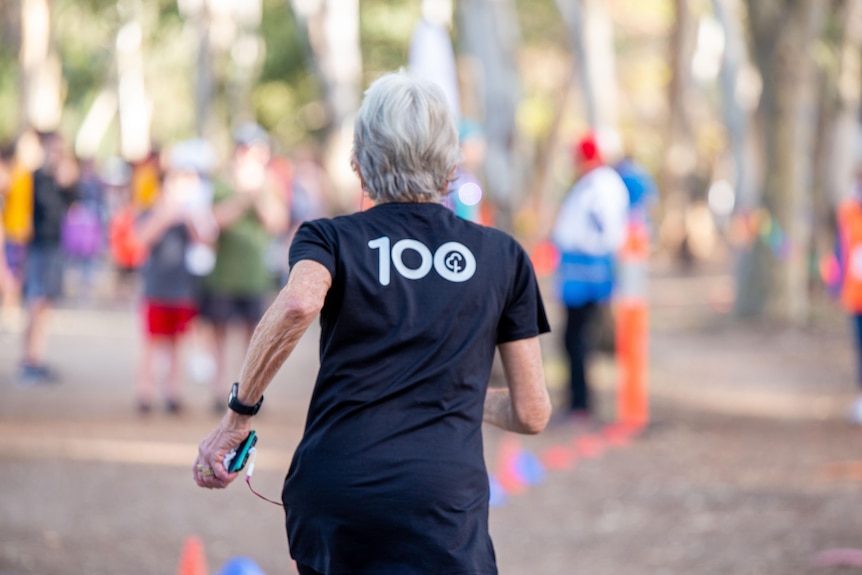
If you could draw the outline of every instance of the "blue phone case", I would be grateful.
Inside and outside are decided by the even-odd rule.
[[[237,447],[237,452],[230,464],[229,473],[232,473],[243,469],[247,462],[251,448],[255,446],[257,439],[256,431],[252,430],[247,437],[239,447]]]

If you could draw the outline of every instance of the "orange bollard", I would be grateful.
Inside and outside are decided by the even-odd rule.
[[[645,225],[632,221],[629,226],[626,241],[619,255],[620,267],[620,278],[615,306],[617,360],[619,375],[619,382],[617,398],[617,423],[639,430],[648,424],[649,418],[647,383],[648,355],[648,313],[646,293],[647,273],[646,264],[649,252],[649,239]]]
[[[193,536],[189,536],[185,541],[183,545],[178,568],[177,575],[208,575],[208,570],[205,556],[203,543],[200,538]]]
[[[648,423],[647,370],[647,326],[648,316],[646,306],[629,303],[622,303],[617,308],[617,352],[619,376],[617,415],[618,424],[638,428],[643,427]]]

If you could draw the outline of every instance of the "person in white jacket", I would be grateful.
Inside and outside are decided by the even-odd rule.
[[[552,240],[561,254],[557,278],[558,293],[567,311],[564,339],[570,370],[570,413],[577,417],[590,417],[592,408],[587,375],[589,354],[593,345],[590,328],[599,307],[609,301],[614,286],[614,259],[625,239],[628,218],[629,196],[624,182],[614,169],[605,165],[595,137],[588,133],[574,145],[573,157],[579,177],[563,201],[552,232]]]

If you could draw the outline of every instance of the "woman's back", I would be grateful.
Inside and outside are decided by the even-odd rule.
[[[340,554],[353,545],[357,554],[368,555],[369,537],[385,548],[386,537],[412,535],[431,564],[474,565],[474,573],[493,572],[493,550],[487,534],[488,481],[483,458],[481,428],[484,398],[496,344],[523,337],[524,315],[535,318],[540,301],[531,269],[520,246],[504,233],[464,221],[437,203],[387,203],[353,216],[313,222],[299,231],[290,260],[313,259],[329,268],[334,280],[321,313],[321,368],[309,410],[305,436],[300,444],[285,489],[292,552],[311,553],[325,540],[342,540]],[[410,574],[410,565],[377,551],[375,568]],[[428,551],[428,542],[439,536],[438,557]],[[469,542],[456,551],[450,549],[453,541]],[[311,521],[319,532],[308,529]]]

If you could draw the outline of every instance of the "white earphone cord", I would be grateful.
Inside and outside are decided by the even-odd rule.
[[[283,507],[283,503],[271,499],[259,493],[252,487],[250,481],[253,473],[257,453],[256,448],[251,448],[249,454],[253,457],[247,469],[245,481],[252,493],[262,499],[270,503]]]

